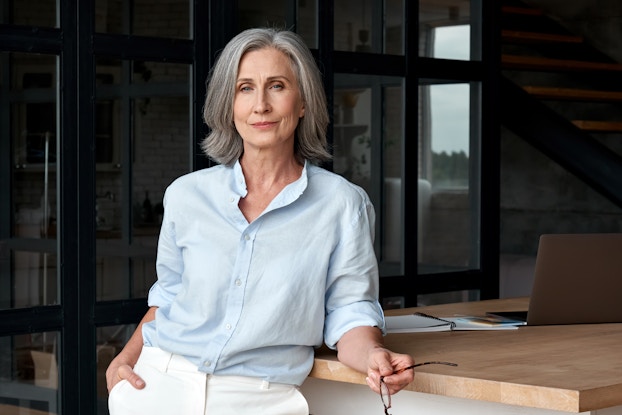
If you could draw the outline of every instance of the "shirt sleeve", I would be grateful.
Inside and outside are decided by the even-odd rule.
[[[345,214],[341,223],[342,238],[332,255],[329,270],[326,294],[326,314],[324,340],[327,346],[334,349],[341,336],[353,328],[363,326],[378,326],[385,334],[385,326],[382,308],[378,302],[379,286],[377,262],[373,246],[375,213],[372,204],[365,195],[361,204],[350,215]]]
[[[148,306],[167,307],[172,303],[174,298],[181,288],[182,280],[182,275],[184,267],[183,262],[182,253],[176,243],[174,220],[170,219],[172,215],[167,210],[167,196],[165,193],[164,202],[164,215],[159,237],[156,264],[157,280],[151,288],[148,297]]]

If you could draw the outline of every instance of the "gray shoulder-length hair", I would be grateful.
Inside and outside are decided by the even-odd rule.
[[[208,78],[206,98],[203,109],[204,120],[211,131],[202,141],[201,146],[206,155],[221,164],[230,165],[240,158],[243,152],[243,142],[235,127],[233,117],[233,105],[240,61],[246,52],[267,48],[273,48],[282,52],[290,59],[305,107],[305,114],[299,121],[295,135],[294,153],[299,162],[307,160],[314,164],[319,164],[332,158],[327,149],[326,131],[329,120],[326,98],[320,72],[310,51],[300,36],[290,31],[267,28],[255,28],[243,31],[236,36],[225,46],[212,69]]]

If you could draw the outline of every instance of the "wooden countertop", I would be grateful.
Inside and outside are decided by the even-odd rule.
[[[406,389],[411,391],[530,407],[558,410],[577,413],[622,405],[622,323],[548,326],[522,326],[518,330],[496,331],[466,331],[390,334],[385,337],[386,346],[397,352],[412,354],[416,361],[441,360],[459,363],[458,367],[430,365],[417,368],[414,381]],[[516,298],[423,307],[415,309],[441,317],[458,314],[481,315],[488,311],[527,310],[528,298]],[[319,349],[310,377],[352,383],[365,384],[365,375],[350,369],[337,361],[335,353],[327,349]],[[414,308],[386,311],[394,315],[411,313]]]

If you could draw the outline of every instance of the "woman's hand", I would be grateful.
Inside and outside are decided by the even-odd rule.
[[[106,380],[109,394],[114,386],[122,380],[127,380],[133,386],[138,389],[145,388],[145,381],[132,370],[143,348],[142,327],[144,323],[154,320],[157,307],[150,307],[122,351],[111,361],[106,371]]]
[[[388,389],[390,394],[395,394],[404,388],[414,380],[414,370],[401,370],[414,364],[413,358],[409,355],[396,353],[384,348],[375,348],[370,351],[368,359],[368,367],[366,381],[369,387],[377,393],[380,393],[380,379],[382,378]]]
[[[390,393],[394,394],[408,385],[414,378],[414,370],[400,370],[414,364],[414,359],[409,355],[392,352],[384,347],[382,332],[376,327],[369,327],[361,326],[350,330],[344,334],[337,344],[338,356],[339,360],[350,367],[367,374],[367,382],[370,388],[377,393],[380,393],[380,378],[383,376]]]
[[[122,380],[126,380],[137,389],[142,389],[146,386],[144,380],[134,372],[131,365],[126,362],[121,354],[112,360],[106,371],[106,379],[108,392],[110,392],[114,386]]]

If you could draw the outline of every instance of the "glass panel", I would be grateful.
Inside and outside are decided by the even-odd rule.
[[[129,34],[129,25],[127,17],[129,13],[128,8],[124,4],[130,4],[126,1],[122,0],[95,0],[95,31],[101,33],[125,34]]]
[[[97,252],[96,268],[98,301],[144,297],[155,280],[155,260],[158,235],[163,212],[162,201],[164,190],[177,177],[188,172],[190,168],[190,150],[189,65],[135,61],[112,61],[100,59],[97,65],[98,75],[96,121],[98,159],[103,161],[97,168],[96,184]]]
[[[270,2],[260,2],[253,0],[239,0],[237,17],[239,31],[255,27],[273,27],[282,29],[284,28],[293,30],[301,35],[309,48],[317,48],[317,0],[300,0],[293,2],[290,0],[274,0]]]
[[[9,200],[12,215],[10,229],[12,239],[5,241],[7,249],[2,258],[3,270],[0,274],[0,284],[3,294],[1,308],[17,308],[58,303],[57,252],[56,240],[57,232],[57,166],[56,162],[57,146],[56,57],[30,54],[9,54],[9,60],[12,73],[10,103],[11,134],[12,151],[5,156],[11,157],[12,177]]]
[[[401,268],[402,260],[402,180],[403,100],[402,78],[337,74],[335,78],[334,105],[333,151],[334,155],[333,166],[334,171],[362,187],[369,194],[376,209],[377,225],[380,230],[376,243],[381,275],[396,275]]]
[[[56,331],[23,335],[0,337],[0,413],[17,414],[60,414],[59,406],[59,343],[60,335]]]
[[[238,0],[238,14],[237,14],[239,29],[241,31],[249,28],[258,27],[265,27],[288,28],[292,26],[294,16],[288,13],[288,9],[292,2],[285,0],[275,0],[268,2],[262,2],[254,0]]]
[[[157,83],[177,83],[181,82],[188,83],[190,74],[188,64],[179,64],[156,62],[134,61],[132,64],[132,73],[131,82],[136,84]]]
[[[334,95],[334,152],[333,168],[335,172],[342,175],[362,187],[369,193],[370,189],[371,169],[371,116],[371,88],[361,88],[356,89],[336,88]]]
[[[303,37],[308,47],[313,49],[318,47],[317,42],[317,34],[318,30],[317,19],[317,0],[298,0],[297,17],[296,31]]]
[[[96,329],[97,343],[96,349],[97,363],[97,373],[96,377],[97,393],[97,415],[108,415],[108,394],[106,382],[105,371],[112,360],[121,350],[134,332],[136,325],[119,325],[115,326],[100,327]]]
[[[190,30],[190,0],[136,0],[132,1],[124,0],[95,0],[95,19],[96,31],[102,33],[129,34],[146,36],[189,39],[191,37]]]
[[[383,89],[383,137],[384,141],[383,166],[384,188],[382,226],[382,255],[381,268],[384,274],[396,275],[400,273],[402,261],[403,221],[402,208],[403,204],[402,193],[402,154],[404,133],[403,128],[404,121],[403,116],[404,112],[403,105],[403,88],[399,86],[388,86]]]
[[[480,111],[479,107],[472,108],[471,102],[477,102],[479,87],[476,83],[471,85],[464,83],[420,86],[421,111],[419,144],[420,152],[419,203],[419,216],[420,248],[418,253],[420,273],[428,273],[469,269],[478,267],[479,210],[478,197],[480,177],[478,171],[479,155],[470,150],[479,148],[478,120]]]
[[[479,290],[464,290],[462,291],[451,291],[439,293],[427,294],[422,294],[417,296],[417,306],[426,306],[439,304],[458,303],[460,302],[479,301]]]
[[[12,24],[21,25],[45,27],[58,27],[57,22],[57,11],[56,0],[21,0],[10,2],[11,8]]]
[[[449,0],[440,2],[435,0],[421,0],[420,5],[419,44],[419,56],[464,60],[469,60],[480,50],[471,50],[471,30],[477,29],[471,25],[472,14],[471,10],[479,2],[475,0]]]
[[[436,58],[460,60],[470,60],[470,25],[453,25],[451,26],[444,26],[433,29],[433,36],[435,40],[433,46],[432,57]]]
[[[383,2],[368,0],[337,0],[334,5],[335,20],[334,35],[334,50],[344,51],[367,52],[394,54],[403,54],[404,0],[391,0]]]
[[[385,0],[385,14],[384,37],[385,41],[384,50],[385,54],[403,55],[404,53],[404,0]]]
[[[334,50],[345,51],[372,52],[371,38],[370,34],[372,27],[372,0],[338,0],[334,2],[334,15],[340,18],[335,18],[334,39]]]

